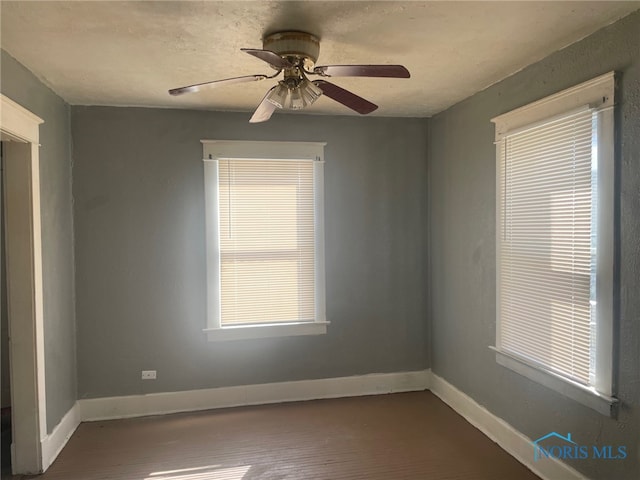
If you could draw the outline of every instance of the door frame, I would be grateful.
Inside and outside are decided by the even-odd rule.
[[[11,393],[12,399],[12,468],[14,474],[34,474],[43,472],[42,443],[47,434],[45,384],[44,328],[40,185],[39,152],[39,127],[43,120],[4,95],[0,94],[0,128],[3,140],[9,140],[4,145],[4,198],[6,243],[7,303],[9,320]]]

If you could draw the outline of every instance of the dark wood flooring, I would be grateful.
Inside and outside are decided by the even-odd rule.
[[[249,407],[81,424],[56,461],[45,474],[34,478],[41,480],[357,480],[533,480],[537,477],[429,392],[419,392]]]

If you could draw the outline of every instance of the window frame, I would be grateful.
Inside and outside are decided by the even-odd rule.
[[[326,334],[329,323],[326,319],[325,300],[324,219],[324,142],[239,141],[227,140],[201,140],[203,151],[206,227],[207,317],[205,332],[209,341],[221,341],[290,336]],[[221,324],[220,307],[220,258],[218,192],[218,161],[227,159],[286,160],[313,160],[315,253],[315,310],[314,321],[252,324],[225,326]]]
[[[495,351],[497,363],[560,393],[605,415],[614,416],[616,405],[614,375],[614,246],[615,231],[614,165],[615,145],[614,130],[615,72],[609,72],[598,77],[491,119],[495,126],[496,168],[496,307],[499,307],[501,282],[499,267],[500,263],[502,220],[500,196],[500,163],[503,159],[502,145],[506,136],[580,108],[589,108],[596,112],[598,148],[597,165],[597,205],[598,213],[595,226],[598,249],[596,268],[596,346],[595,385],[586,386],[558,374],[540,365],[502,350],[500,339],[500,309],[496,308],[496,345],[489,347]]]

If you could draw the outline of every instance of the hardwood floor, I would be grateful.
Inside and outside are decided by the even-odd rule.
[[[420,392],[364,397],[337,399],[240,408],[81,424],[56,461],[45,474],[34,478],[42,480],[373,480],[429,479],[436,480],[533,480],[537,477],[458,415],[430,392]]]

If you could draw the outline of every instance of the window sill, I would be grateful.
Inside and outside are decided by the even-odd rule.
[[[542,369],[514,356],[500,351],[493,347],[488,347],[496,353],[496,361],[498,364],[549,388],[604,415],[615,418],[618,399],[604,395],[591,388],[565,378],[550,371]]]
[[[208,341],[225,341],[293,336],[326,334],[328,322],[302,322],[300,323],[272,324],[252,325],[246,325],[230,327],[208,328],[203,330],[207,335]]]

